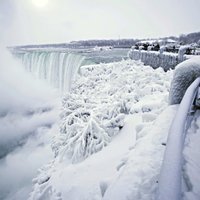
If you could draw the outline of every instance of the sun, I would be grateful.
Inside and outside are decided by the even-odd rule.
[[[46,6],[47,5],[49,0],[32,0],[32,3],[36,6],[41,8]]]

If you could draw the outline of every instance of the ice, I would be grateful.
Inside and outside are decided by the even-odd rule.
[[[146,64],[146,65],[150,65],[155,68],[161,67],[165,70],[174,69],[176,65],[186,59],[185,55],[180,57],[178,54],[173,53],[163,52],[163,50],[162,48],[160,52],[152,51],[137,50],[131,49],[129,53],[129,57],[132,59],[136,60],[140,60]]]
[[[187,185],[187,189],[184,194],[184,200],[198,200],[200,197],[200,184],[199,186],[200,180],[200,175],[199,177],[200,171],[200,145],[199,147],[200,139],[200,131],[199,133],[200,127],[200,113],[198,110],[197,112],[189,130],[188,131],[186,138],[185,146],[184,151],[184,157],[185,161],[184,170],[184,177]]]
[[[128,158],[129,158],[125,166],[122,170],[120,174],[113,180],[111,185],[108,189],[103,199],[108,200],[106,199],[113,200],[140,199],[144,200],[155,199],[155,193],[157,186],[157,182],[160,168],[164,150],[164,148],[161,143],[166,140],[170,124],[172,120],[171,117],[176,112],[176,107],[169,107],[161,114],[151,126],[146,129],[147,134],[136,142],[136,147],[132,149],[129,153]],[[162,126],[162,129],[158,128]]]
[[[59,129],[57,124],[58,105],[52,104],[34,104],[35,108],[30,111],[29,103],[24,107],[23,112],[16,110],[14,114],[14,121],[23,126],[21,130],[29,130],[30,127],[37,132],[41,130],[44,138],[37,139],[40,134],[35,138],[38,142],[34,143],[32,139],[20,149],[19,154],[14,153],[11,159],[10,163],[16,159],[23,160],[27,152],[32,160],[26,166],[35,165],[34,169],[26,177],[29,182],[25,188],[23,179],[20,188],[14,188],[7,199],[18,198],[27,198],[27,195],[30,190],[30,178],[34,176],[32,191],[29,196],[29,200],[52,200],[56,199],[81,200],[118,200],[132,199],[145,200],[154,199],[158,185],[158,178],[165,148],[169,128],[178,106],[168,106],[168,97],[173,71],[164,72],[162,68],[154,69],[149,66],[144,66],[140,61],[126,60],[126,61],[104,64],[85,66],[80,68],[80,72],[72,83],[71,92],[65,94],[62,100],[62,110],[60,114],[60,118]],[[185,193],[185,198],[188,200],[195,199],[198,194],[197,180],[195,175],[198,168],[194,170],[189,163],[193,161],[194,157],[189,159],[186,165],[186,175],[189,185],[195,184],[192,190]],[[7,112],[1,116],[5,121],[12,120],[13,113]],[[41,162],[35,162],[35,158],[41,156]],[[40,168],[37,175],[35,170],[36,166]],[[186,148],[185,153],[187,160],[187,151],[192,152]],[[16,122],[19,116],[22,123]],[[2,174],[6,171],[2,167]],[[42,167],[41,164],[49,162]],[[9,168],[14,169],[9,163]],[[43,107],[43,105],[49,105],[49,107]],[[35,152],[29,152],[36,148]],[[50,151],[50,144],[53,152]],[[38,126],[43,126],[39,130]],[[42,152],[40,156],[38,152]]]
[[[200,76],[200,57],[198,56],[199,57],[192,58],[188,60],[181,63],[176,67],[171,85],[169,97],[169,104],[179,104],[181,101],[184,95],[186,90],[189,86],[196,78]]]
[[[71,93],[66,94],[63,100],[63,110],[61,114],[61,133],[55,136],[52,143],[53,150],[55,154],[55,158],[49,166],[41,170],[37,177],[33,190],[29,199],[52,199],[57,198],[56,193],[61,193],[60,198],[71,200],[78,199],[116,199],[122,197],[141,199],[147,199],[154,194],[157,183],[156,182],[164,150],[163,142],[166,142],[167,132],[170,123],[176,109],[172,107],[166,110],[157,121],[156,119],[168,105],[168,101],[169,81],[171,80],[172,72],[165,72],[161,69],[155,70],[148,66],[145,66],[140,62],[129,60],[115,63],[86,66],[81,68],[80,72],[73,84]],[[45,177],[47,173],[47,182],[39,181]],[[145,94],[145,88],[147,84],[149,93]],[[142,124],[141,128],[137,127]],[[123,187],[119,186],[124,183]]]
[[[141,63],[129,60],[117,63],[83,67],[80,71],[82,76],[78,75],[76,81],[73,86],[71,94],[67,94],[63,100],[63,111],[61,115],[61,132],[60,139],[56,137],[53,147],[54,147],[56,157],[61,152],[63,158],[63,154],[68,158],[73,160],[73,162],[77,162],[100,150],[107,145],[123,126],[124,116],[129,113],[146,112],[156,111],[166,105],[165,99],[167,84],[162,83],[168,82],[167,77],[170,77],[171,72],[165,73],[162,69],[154,70],[148,66],[143,66]],[[61,143],[64,145],[57,145],[57,140],[59,144]],[[140,80],[136,78],[140,76]],[[147,89],[150,92],[146,92]]]

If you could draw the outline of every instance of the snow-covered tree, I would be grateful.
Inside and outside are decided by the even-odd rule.
[[[154,70],[150,67],[144,66],[139,62],[137,62],[138,68],[133,67],[135,62],[130,60],[112,64],[82,67],[78,76],[74,83],[70,94],[66,94],[63,100],[63,110],[61,114],[60,134],[55,137],[52,143],[52,148],[58,160],[68,159],[74,163],[79,162],[86,158],[92,154],[97,152],[109,144],[112,139],[112,137],[119,133],[120,129],[124,126],[124,119],[126,114],[137,112],[147,112],[155,109],[159,106],[152,105],[149,107],[144,104],[136,107],[134,106],[142,96],[149,94],[162,92],[164,87],[161,82],[157,84],[151,84],[151,80],[155,79],[159,76],[162,76],[161,80],[166,78],[163,71],[160,69]],[[150,75],[143,77],[140,72],[144,70]],[[138,72],[140,75],[140,79],[138,79]]]
[[[90,155],[100,150],[107,145],[110,141],[112,136],[119,132],[119,130],[123,127],[124,123],[124,109],[118,104],[113,105],[115,106],[110,105],[108,101],[107,103],[101,102],[101,103],[106,105],[103,109],[99,108],[94,102],[89,99],[80,96],[69,94],[63,99],[63,111],[61,115],[61,121],[60,130],[61,134],[56,138],[52,144],[52,148],[55,152],[55,156],[59,156],[59,160],[67,159],[71,159],[73,163],[78,162],[84,159]]]
[[[130,114],[141,113],[143,117],[146,121],[150,121],[167,106],[169,85],[172,71],[164,72],[162,68],[154,69],[149,66],[144,66],[140,61],[127,60],[116,63],[104,64],[85,66],[80,69],[80,73],[72,85],[71,93],[64,96],[62,104],[62,112],[60,116],[60,133],[55,135],[52,143],[52,147],[55,157],[49,165],[41,169],[40,173],[34,181],[34,188],[29,200],[44,199],[60,199],[65,196],[59,191],[58,180],[55,176],[56,173],[59,176],[63,174],[68,177],[62,170],[64,169],[71,174],[71,169],[78,169],[78,177],[82,172],[80,166],[84,166],[84,160],[92,154],[96,153],[101,150],[107,145],[110,145],[111,140],[117,139],[117,134],[120,134],[120,129],[124,126],[125,116]],[[73,184],[66,178],[64,184],[65,191],[69,188],[76,192],[79,185]],[[87,163],[95,157],[95,156],[85,161]],[[75,166],[80,160],[82,163]],[[87,192],[85,188],[81,191]],[[146,129],[145,134],[149,132]],[[139,136],[145,133],[144,132],[138,135]],[[64,195],[68,195],[67,191]],[[119,145],[119,150],[122,148]],[[98,184],[99,189],[99,179]]]

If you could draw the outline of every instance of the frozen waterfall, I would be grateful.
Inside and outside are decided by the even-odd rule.
[[[41,79],[45,80],[52,86],[59,89],[61,92],[65,92],[70,90],[71,84],[72,79],[73,80],[74,76],[78,71],[79,67],[83,65],[89,64],[89,62],[86,58],[85,56],[73,53],[65,52],[34,51],[29,51],[21,53],[16,53],[17,57],[21,60],[25,67],[27,71],[31,72],[35,77]]]

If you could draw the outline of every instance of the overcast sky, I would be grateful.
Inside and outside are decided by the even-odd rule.
[[[174,35],[178,35],[182,33],[186,33],[200,31],[200,14],[199,10],[200,6],[200,0],[39,0],[42,1],[46,1],[46,5],[38,5],[37,0],[0,0],[0,35],[1,43],[8,45],[23,44],[53,43],[66,42],[73,40],[90,39],[102,39],[135,38],[143,38],[158,37]]]

